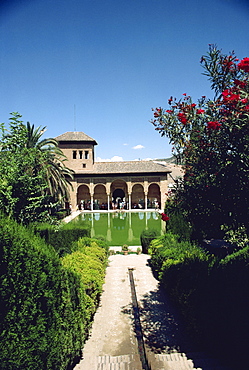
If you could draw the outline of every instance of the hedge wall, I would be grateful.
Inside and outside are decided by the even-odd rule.
[[[159,231],[158,231],[154,229],[146,229],[142,231],[140,236],[140,240],[142,248],[142,253],[146,254],[148,253],[148,249],[151,242],[151,241],[159,236]]]
[[[107,255],[105,248],[94,247],[101,258],[92,256],[94,251],[85,246],[85,251],[76,251],[70,255],[77,260],[80,254],[81,268],[76,269],[64,260],[60,259],[57,252],[41,238],[35,235],[29,230],[6,218],[0,218],[0,299],[1,303],[0,318],[0,369],[7,370],[49,370],[53,369],[64,370],[68,368],[81,352],[90,324],[93,313],[96,308],[98,297],[103,281],[107,257],[102,257]]]
[[[58,252],[59,256],[63,256],[68,253],[71,253],[71,249],[73,242],[77,241],[80,237],[90,237],[90,229],[85,225],[80,222],[75,222],[73,223],[66,223],[68,224],[63,223],[58,226],[56,225],[51,225],[46,223],[40,224],[36,224],[33,228],[34,231],[44,238],[47,243],[52,245],[55,249]]]
[[[248,318],[249,310],[249,248],[247,247],[224,258],[210,270],[209,298],[210,296],[209,304],[206,310],[206,314],[208,318],[205,329],[209,336],[214,338],[214,342],[219,346],[224,354],[229,357],[233,357],[236,363],[238,359],[247,363],[248,361],[247,356],[249,348],[249,322]]]
[[[83,290],[87,297],[86,304],[88,325],[90,324],[94,313],[98,304],[103,285],[108,257],[108,248],[105,242],[100,241],[96,239],[93,239],[86,237],[79,239],[74,245],[74,253],[65,255],[62,259],[62,265],[70,271],[79,275],[81,280]]]
[[[152,265],[165,289],[180,308],[186,320],[186,325],[195,338],[212,351],[229,359],[237,364],[246,360],[249,344],[249,322],[248,318],[249,306],[249,247],[245,248],[220,260],[213,256],[208,254],[200,248],[188,242],[178,242],[178,236],[169,233],[152,241],[149,250]]]
[[[197,310],[199,313],[199,297],[203,295],[203,288],[206,287],[209,267],[209,257],[204,251],[187,241],[178,241],[178,236],[170,233],[168,233],[151,242],[149,250],[152,265],[164,287],[169,293],[174,302],[180,306],[183,314],[187,320],[187,325],[193,330],[197,330]]]

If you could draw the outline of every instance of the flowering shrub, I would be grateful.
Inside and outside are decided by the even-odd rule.
[[[226,224],[232,229],[238,228],[240,224],[246,224],[248,230],[249,208],[249,194],[247,189],[249,177],[249,85],[248,81],[249,63],[249,58],[245,58],[239,61],[234,54],[224,55],[214,45],[210,45],[207,55],[201,58],[201,63],[204,69],[204,75],[208,76],[215,94],[212,100],[202,96],[195,104],[186,93],[180,100],[170,97],[168,101],[170,109],[157,108],[153,110],[155,118],[151,121],[161,136],[167,136],[173,146],[173,153],[184,165],[185,172],[183,181],[178,183],[178,187],[173,198],[169,200],[166,206],[169,216],[175,211],[181,210],[188,221],[193,225],[194,237],[200,238],[205,237],[222,237],[221,225]]]
[[[241,60],[239,64],[238,62],[238,68],[245,71],[245,72],[249,72],[249,58],[245,58]]]
[[[169,221],[169,217],[164,213],[161,214],[161,219],[166,222],[167,221]]]

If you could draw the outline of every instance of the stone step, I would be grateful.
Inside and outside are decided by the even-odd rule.
[[[148,354],[148,360],[152,370],[223,370],[228,370],[227,367],[222,366],[216,359],[206,358],[204,353],[188,353],[187,355],[184,353],[172,352],[174,353],[162,354]],[[108,355],[102,356],[86,356],[80,364],[76,365],[75,370],[142,370],[142,366],[138,355],[131,355],[110,356]]]
[[[115,363],[130,362],[134,360],[135,356],[136,355],[127,355],[113,356],[106,355],[102,356],[98,356],[98,363]]]
[[[133,355],[108,356],[98,356],[98,365],[97,369],[100,370],[142,370],[142,368],[139,357],[138,355],[131,354]]]
[[[151,368],[153,370],[183,370],[195,369],[194,364],[192,360],[187,358],[187,357],[184,353],[180,353],[174,352],[173,353],[165,354],[158,354],[154,355],[155,359],[155,362],[151,361],[150,360]]]
[[[229,370],[224,366],[222,365],[215,359],[204,357],[207,356],[203,353],[195,353],[186,355],[185,353],[180,353],[175,352],[167,354],[158,354],[154,355],[155,359],[154,362],[150,360],[151,368],[153,370],[187,370],[191,369],[198,370]]]
[[[129,369],[135,370],[134,366],[132,369],[128,363],[110,363],[106,364],[100,363],[102,364],[98,364],[97,370],[131,370]]]

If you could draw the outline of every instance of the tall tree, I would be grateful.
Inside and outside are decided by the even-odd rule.
[[[6,213],[23,222],[28,222],[32,220],[46,217],[57,202],[61,199],[67,199],[68,195],[68,188],[74,172],[65,166],[66,159],[62,152],[58,147],[57,141],[52,138],[42,140],[42,136],[45,131],[46,127],[40,127],[36,128],[28,122],[26,126],[22,123],[20,113],[13,113],[10,119],[9,129],[7,131],[2,124],[2,136],[0,157],[6,159],[0,162],[0,172],[1,176],[0,185],[0,208]]]
[[[161,135],[169,137],[174,149],[174,154],[182,159],[185,167],[185,175],[183,181],[176,191],[175,196],[170,199],[167,205],[169,213],[179,211],[185,215],[187,220],[191,222],[198,237],[222,237],[224,226],[235,230],[243,224],[249,231],[249,195],[248,191],[249,171],[249,88],[249,58],[238,60],[234,54],[225,55],[215,46],[211,44],[208,54],[202,57],[201,62],[204,68],[204,75],[208,76],[215,94],[214,99],[208,99],[204,96],[194,103],[189,95],[184,94],[183,98],[179,100],[170,97],[168,109],[158,108],[154,109],[154,118],[152,122]]]
[[[35,172],[39,172],[43,168],[47,185],[47,193],[57,199],[61,196],[62,197],[68,197],[68,187],[71,186],[70,179],[72,179],[74,171],[66,167],[65,163],[68,159],[66,157],[58,146],[56,139],[52,138],[40,139],[46,130],[46,127],[40,127],[36,128],[28,122],[27,123],[26,130],[27,134],[26,141],[26,148],[30,149],[34,148],[37,152],[37,164],[34,169]]]

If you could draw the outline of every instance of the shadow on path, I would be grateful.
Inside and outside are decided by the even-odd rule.
[[[200,368],[203,370],[219,369],[226,370],[232,370],[232,368],[219,359],[216,358],[212,355],[208,354],[202,346],[194,340],[190,333],[186,329],[186,325],[178,309],[176,308],[163,289],[160,286],[159,289],[155,291],[150,291],[143,295],[142,299],[139,300],[139,310],[144,338],[144,342],[147,348],[154,354],[181,353],[185,353],[189,359],[193,361],[195,368]],[[130,305],[123,308],[122,313],[129,315],[132,319],[132,307]]]
[[[161,288],[155,292],[148,292],[139,303],[140,307],[140,316],[142,324],[146,346],[154,353],[164,353],[171,352],[174,350],[181,352],[193,349],[193,345],[190,345],[188,336],[183,329],[183,322],[181,316],[176,308],[174,308],[172,304],[162,289]]]

